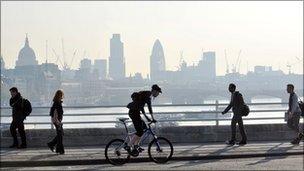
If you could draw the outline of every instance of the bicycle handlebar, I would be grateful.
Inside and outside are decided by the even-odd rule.
[[[158,122],[155,120],[153,120],[148,123],[149,127],[152,123],[154,123]]]

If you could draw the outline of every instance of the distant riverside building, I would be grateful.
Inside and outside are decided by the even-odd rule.
[[[272,66],[254,66],[254,71],[252,72],[248,72],[247,76],[250,77],[252,77],[254,75],[271,76],[283,76],[284,74],[282,70],[274,70],[273,71]]]
[[[3,58],[1,54],[0,59],[1,67],[1,71],[5,69],[5,63]]]
[[[79,71],[78,69],[75,73],[75,78],[76,80],[80,80],[85,81],[91,78],[92,63],[90,59],[85,58],[80,61],[80,66]]]
[[[272,67],[270,66],[255,66],[254,69],[254,73],[259,74],[267,72],[272,71]]]
[[[38,61],[36,60],[36,56],[34,51],[29,45],[29,41],[27,36],[26,34],[25,44],[24,46],[19,52],[18,58],[16,62],[16,67],[21,66],[34,65],[38,65]]]
[[[203,78],[206,79],[215,79],[216,75],[216,57],[215,52],[211,51],[209,52],[204,52],[203,55],[203,59],[201,61],[201,73]]]
[[[150,78],[152,81],[156,81],[159,80],[163,78],[163,74],[166,70],[165,59],[163,48],[159,40],[157,39],[154,44],[153,46],[152,53],[150,57]]]
[[[120,34],[113,34],[113,36],[110,41],[110,48],[109,67],[109,75],[111,79],[116,80],[122,79],[125,78],[125,65],[124,52],[123,43],[122,43],[120,38]]]
[[[198,64],[188,65],[187,64],[184,60],[182,60],[177,71],[165,71],[161,70],[151,71],[151,80],[154,81],[165,81],[178,83],[184,84],[188,82],[199,81],[206,82],[210,82],[215,81],[216,75],[216,57],[215,52],[211,51],[209,52],[204,52]],[[154,61],[155,68],[156,68],[157,62]],[[159,63],[162,63],[161,57],[159,61]],[[152,75],[154,72],[154,79],[152,79]],[[158,51],[161,53],[161,50]],[[151,67],[153,66],[151,63]]]
[[[84,58],[86,59],[81,60],[80,65],[80,69],[87,69],[91,70],[92,63],[90,59]]]
[[[104,79],[102,80],[106,79],[107,71],[107,60],[103,59],[98,59],[94,61],[94,70],[98,70],[97,71],[99,78],[100,79]]]

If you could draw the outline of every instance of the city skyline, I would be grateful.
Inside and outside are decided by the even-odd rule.
[[[301,16],[303,4],[296,2],[288,3],[286,2],[266,3],[256,18],[248,13],[243,13],[247,18],[247,20],[237,16],[245,11],[245,7],[253,11],[259,8],[264,3],[244,2],[240,2],[238,8],[244,7],[240,10],[237,10],[228,15],[237,18],[221,23],[221,18],[215,15],[216,11],[222,9],[224,14],[231,12],[234,2],[224,3],[191,2],[193,3],[179,2],[173,2],[161,3],[155,2],[153,6],[148,2],[123,2],[119,3],[101,2],[96,2],[97,6],[103,9],[107,9],[108,19],[99,21],[109,28],[105,30],[100,25],[96,25],[97,28],[88,28],[80,24],[81,29],[75,27],[75,33],[67,34],[66,30],[72,26],[69,26],[84,20],[84,16],[91,21],[83,24],[94,23],[94,18],[92,14],[100,14],[92,7],[94,3],[85,3],[84,9],[94,9],[93,12],[76,19],[77,15],[72,20],[69,24],[60,26],[52,26],[48,29],[43,28],[45,34],[50,29],[50,33],[42,35],[34,30],[41,27],[41,20],[32,14],[39,11],[43,9],[47,9],[44,14],[50,14],[47,12],[57,6],[61,10],[65,9],[69,4],[71,7],[70,14],[64,15],[63,21],[79,8],[80,2],[70,3],[30,2],[1,2],[1,52],[7,68],[13,68],[18,55],[19,50],[24,46],[24,39],[25,33],[29,33],[30,44],[36,54],[39,63],[45,62],[45,41],[48,40],[48,62],[55,62],[55,57],[52,52],[52,47],[61,55],[61,38],[65,39],[66,56],[72,56],[73,51],[77,49],[78,51],[72,68],[75,69],[79,67],[80,60],[83,59],[83,50],[87,52],[86,57],[92,60],[97,59],[109,59],[110,54],[109,41],[112,35],[116,33],[121,35],[121,40],[124,44],[126,67],[126,76],[139,72],[145,77],[149,73],[150,67],[149,59],[152,51],[153,43],[158,39],[162,42],[167,70],[176,70],[180,60],[180,52],[183,51],[184,59],[190,66],[194,60],[196,65],[202,54],[202,50],[207,51],[215,51],[217,55],[216,63],[217,75],[224,75],[226,71],[226,65],[224,51],[226,49],[230,66],[235,63],[239,50],[242,50],[241,58],[242,62],[240,72],[246,74],[248,61],[249,68],[252,72],[254,66],[259,65],[273,66],[274,70],[280,68],[286,73],[288,73],[287,63],[293,64],[292,68],[292,72],[302,74],[303,70],[301,63],[297,58],[302,58],[303,50],[303,32],[303,16]],[[114,15],[113,9],[113,5],[124,14],[127,10],[122,10],[124,6],[133,9],[137,9],[137,12],[142,12],[139,8],[148,9],[145,13],[147,18],[151,19],[152,24],[160,24],[155,27],[156,31],[149,32],[149,30],[138,32],[138,36],[131,31],[136,27],[130,28],[133,23],[137,27],[144,17],[134,17],[139,21],[137,22],[127,19],[122,16],[120,22],[116,21],[111,23],[109,19],[120,19],[118,15]],[[206,28],[199,33],[195,27],[203,27],[194,22],[190,27],[182,27],[179,22],[165,23],[177,17],[176,10],[181,10],[182,20],[188,19],[190,23],[193,21],[206,23]],[[21,8],[26,14],[20,20],[27,16],[32,16],[19,24],[23,30],[12,28],[13,23],[18,26],[18,22],[11,23],[7,20],[15,18],[11,15],[19,12],[10,10],[16,9]],[[200,9],[204,9],[206,5],[209,7],[210,19],[206,18],[201,21],[197,19],[205,13],[199,13]],[[252,31],[252,34],[244,35],[244,32],[233,32],[233,28],[237,26]],[[223,24],[223,29],[214,30],[214,34],[208,37],[206,33],[219,24]],[[280,20],[273,20],[272,24],[266,24],[270,17],[280,17],[281,25],[277,22]],[[260,38],[264,36],[265,40],[254,39],[255,32],[261,32]],[[163,19],[161,13],[166,9],[172,11],[172,15],[164,14]],[[62,34],[53,34],[52,29],[62,29]],[[243,39],[245,35],[248,40],[241,46],[238,39]],[[266,6],[269,10],[269,16],[264,16],[265,19],[258,18],[265,14]],[[171,34],[167,32],[171,29],[161,29],[165,26],[169,26],[174,26]],[[74,42],[72,36],[76,34],[82,42]],[[56,16],[45,15],[54,20],[58,14],[52,14]],[[282,14],[278,12],[283,9],[290,12]],[[228,5],[226,11],[220,7],[224,5]],[[85,28],[89,30],[86,34],[81,34]],[[277,26],[277,33],[270,29]],[[259,26],[251,29],[248,28],[256,24]],[[15,34],[8,34],[8,31],[16,31]],[[227,43],[227,38],[230,38],[231,44]],[[154,9],[155,17],[150,14]],[[48,9],[46,3],[48,3],[52,4]],[[194,16],[189,10],[193,8]],[[241,23],[246,21],[247,27]],[[175,29],[180,31],[174,35]],[[278,35],[282,42],[277,41]],[[33,11],[30,13],[29,9],[37,9]],[[24,22],[30,22],[25,27]],[[254,44],[255,48],[248,46]],[[274,8],[269,6],[274,4]],[[270,47],[265,47],[266,43]],[[194,32],[189,34],[192,29]],[[196,8],[194,4],[200,7]],[[216,8],[214,4],[219,5]],[[36,8],[41,6],[40,10]],[[260,56],[258,59],[254,56]],[[185,7],[181,7],[184,3]],[[168,8],[171,4],[172,8]],[[31,22],[33,26],[29,26]],[[95,49],[91,47],[99,47]],[[54,24],[54,21],[49,21]]]

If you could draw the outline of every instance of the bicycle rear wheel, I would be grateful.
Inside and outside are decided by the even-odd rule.
[[[130,157],[130,156],[126,150],[123,148],[125,147],[124,140],[120,139],[113,139],[113,140],[109,142],[106,146],[105,150],[105,154],[106,160],[110,163],[114,165],[122,165],[129,161]]]
[[[148,147],[148,154],[150,159],[156,163],[165,163],[170,160],[173,154],[173,147],[171,142],[167,139],[163,137],[158,137],[158,138],[151,141]]]

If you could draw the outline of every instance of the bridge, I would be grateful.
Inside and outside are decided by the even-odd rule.
[[[202,102],[209,99],[210,98],[216,99],[215,97],[225,98],[225,99],[229,100],[230,98],[230,93],[225,89],[212,89],[208,90],[204,89],[184,88],[177,89],[179,88],[169,88],[171,89],[164,90],[164,97],[167,98],[171,99],[173,104],[194,104]],[[289,95],[287,94],[286,90],[276,90],[262,89],[256,90],[245,90],[241,91],[244,97],[245,102],[249,102],[249,104],[254,97],[264,95],[262,96],[267,96],[281,99],[283,103],[284,102],[288,102]],[[303,92],[303,88],[298,90],[299,93]],[[298,95],[301,96],[301,94]]]
[[[238,146],[228,147],[222,143],[230,137],[230,128],[229,123],[231,114],[226,117],[219,114],[227,104],[214,103],[216,104],[191,104],[169,105],[155,105],[155,116],[159,122],[155,128],[156,134],[167,138],[174,144],[174,149],[173,162],[214,160],[239,158],[240,159],[256,157],[265,158],[277,156],[303,156],[303,142],[298,146],[294,146],[287,142],[295,136],[286,125],[283,114],[287,107],[287,103],[248,103],[252,110],[248,117],[244,117],[245,127],[248,138],[248,144],[242,147]],[[7,146],[12,142],[8,127],[10,121],[9,108],[1,108],[1,167],[13,168],[17,165],[24,167],[45,166],[98,165],[108,165],[105,160],[104,155],[104,147],[111,139],[120,138],[125,134],[125,130],[119,125],[118,117],[127,117],[124,106],[72,106],[65,107],[64,126],[64,144],[66,147],[66,155],[60,156],[52,153],[46,148],[46,144],[51,138],[55,136],[55,130],[51,125],[48,113],[49,107],[34,107],[32,113],[25,122],[27,128],[26,132],[28,139],[28,149],[24,150],[8,149]],[[149,162],[146,151],[137,158],[132,158],[130,162]],[[97,118],[102,116],[102,120]],[[124,167],[117,167],[121,169]],[[106,118],[104,116],[110,116]]]

